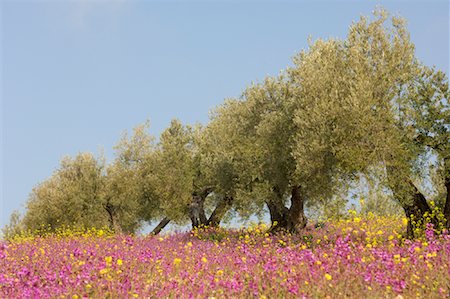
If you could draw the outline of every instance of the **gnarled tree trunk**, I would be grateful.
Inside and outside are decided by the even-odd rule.
[[[266,201],[266,205],[267,205],[269,210],[271,221],[271,226],[270,231],[273,232],[282,230],[287,228],[289,209],[284,206],[284,204],[278,202],[270,201]]]
[[[445,183],[446,190],[447,194],[446,195],[446,199],[444,209],[444,216],[446,220],[446,221],[445,225],[446,229],[450,230],[450,177],[447,177]]]
[[[276,200],[266,201],[269,211],[271,219],[272,225],[269,231],[274,232],[284,230],[296,233],[301,231],[306,225],[307,219],[304,213],[304,197],[301,192],[301,186],[294,186],[291,190],[291,207],[287,208],[284,204],[282,199],[282,195],[277,193],[277,189],[275,187],[274,190],[276,195]]]
[[[306,227],[307,221],[306,217],[304,213],[304,198],[301,192],[300,186],[293,186],[291,194],[291,206],[289,210],[288,230],[295,232],[299,232]]]
[[[416,227],[413,221],[418,221],[423,223],[425,213],[431,214],[431,210],[424,196],[415,186],[412,182],[409,183],[413,186],[412,203],[402,203],[402,206],[405,212],[406,216],[408,220],[407,227],[407,237],[411,239],[415,237],[414,231]]]
[[[117,234],[121,234],[122,233],[122,229],[117,220],[116,209],[110,202],[107,202],[104,206],[104,208],[108,214],[108,217],[109,229],[113,232]]]
[[[232,204],[233,198],[234,197],[228,196],[224,196],[224,198],[220,201],[219,202],[210,216],[206,223],[206,225],[214,227],[218,227],[221,221],[225,214],[230,208]]]
[[[191,220],[192,225],[192,229],[200,226],[201,225],[206,225],[207,221],[208,221],[206,216],[205,213],[204,206],[204,202],[207,196],[212,192],[212,188],[208,187],[200,191],[197,191],[192,194],[192,200],[189,206],[189,216]]]
[[[401,172],[397,172],[395,167],[387,167],[388,180],[392,183],[390,187],[393,193],[395,199],[399,202],[403,209],[406,217],[408,221],[406,234],[407,238],[412,239],[416,237],[414,233],[416,228],[415,222],[423,222],[425,218],[425,213],[431,214],[431,210],[425,197],[418,189],[411,180],[410,178],[406,178],[402,181],[399,180],[399,176],[401,176]],[[400,186],[402,182],[406,182],[406,186]]]

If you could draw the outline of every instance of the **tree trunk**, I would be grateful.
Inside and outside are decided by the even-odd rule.
[[[424,214],[427,213],[431,214],[431,210],[423,194],[411,183],[414,187],[415,191],[413,195],[413,199],[412,203],[403,203],[402,206],[405,212],[405,214],[408,220],[407,227],[407,238],[412,239],[416,237],[414,231],[417,227],[414,222],[419,222],[423,223],[424,219]]]
[[[286,208],[282,202],[279,202],[271,201],[270,200],[265,202],[269,210],[271,221],[271,225],[270,232],[273,232],[280,231],[287,228],[288,221],[287,220],[289,212],[288,208]]]
[[[222,219],[231,206],[233,199],[233,197],[227,196],[225,196],[217,205],[212,213],[206,223],[206,225],[213,227],[218,227]]]
[[[446,197],[444,205],[444,209],[443,212],[445,220],[444,227],[450,231],[450,158],[448,154],[448,145],[443,144],[436,140],[432,137],[427,135],[419,135],[416,139],[417,142],[428,147],[433,148],[437,152],[439,156],[443,158],[444,170],[445,179]]]
[[[200,210],[203,205],[201,201],[201,197],[197,195],[193,195],[192,198],[189,209],[189,213],[192,225],[192,228],[196,228],[196,227],[200,226],[201,222],[200,216],[201,212]]]
[[[446,199],[444,209],[444,216],[446,220],[445,227],[446,229],[450,230],[450,177],[447,177],[445,183],[446,190],[447,194],[446,195]]]
[[[417,188],[409,178],[401,178],[401,171],[396,171],[396,167],[386,167],[388,178],[391,184],[390,187],[393,193],[395,199],[399,202],[403,209],[408,222],[407,223],[407,227],[406,238],[413,239],[416,237],[414,232],[417,227],[414,222],[418,222],[423,223],[425,219],[424,218],[425,213],[431,214],[431,210],[425,197]],[[406,185],[401,186],[403,182],[407,182]]]
[[[167,217],[164,217],[156,227],[152,230],[151,234],[156,235],[158,235],[167,225],[171,220]]]
[[[307,221],[306,217],[304,213],[304,198],[301,193],[301,189],[300,186],[293,186],[291,193],[291,206],[289,210],[288,230],[294,232],[299,232],[306,227]]]
[[[301,193],[301,189],[300,186],[294,186],[291,190],[291,207],[289,208],[286,207],[283,202],[283,196],[279,193],[277,188],[273,188],[276,195],[276,199],[271,201],[266,201],[270,214],[272,225],[269,231],[274,232],[284,230],[289,231],[294,233],[299,232],[306,226],[307,222],[306,217],[304,213],[304,198]]]
[[[207,221],[207,219],[204,208],[204,202],[207,196],[212,192],[212,188],[208,187],[200,191],[197,191],[192,194],[192,199],[191,203],[189,207],[189,214],[193,228],[199,227],[201,225],[206,225]]]
[[[116,218],[116,211],[115,207],[108,202],[107,203],[104,207],[107,213],[108,213],[108,217],[109,229],[113,232],[117,234],[121,234],[122,232],[122,230]]]

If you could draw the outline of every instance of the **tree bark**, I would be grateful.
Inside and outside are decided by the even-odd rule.
[[[425,197],[418,189],[411,180],[410,178],[406,178],[402,180],[407,182],[406,188],[399,185],[402,183],[399,179],[399,175],[402,176],[400,171],[397,172],[395,167],[387,167],[388,180],[391,182],[391,189],[393,193],[395,199],[399,202],[403,209],[406,217],[408,221],[407,226],[406,237],[410,239],[414,239],[416,237],[414,232],[417,226],[413,222],[419,221],[423,224],[425,212],[431,214],[431,210]]]
[[[446,190],[447,194],[446,195],[446,199],[444,209],[444,216],[446,220],[445,227],[446,229],[450,230],[450,177],[447,177],[445,183]]]
[[[158,235],[167,225],[171,220],[167,217],[164,217],[156,227],[152,230],[151,234],[156,235]]]
[[[412,203],[403,203],[402,206],[405,212],[406,216],[408,220],[407,227],[407,237],[411,239],[416,238],[414,231],[416,227],[413,221],[418,221],[423,223],[425,213],[431,214],[431,210],[424,196],[410,180],[409,182],[410,186],[413,188],[413,192],[412,197],[413,198]]]
[[[192,197],[192,201],[191,201],[189,209],[189,213],[192,225],[192,229],[193,228],[199,227],[201,222],[200,217],[201,212],[200,211],[201,207],[203,207],[203,205],[201,201],[201,197],[195,194]]]
[[[116,210],[114,206],[109,202],[107,202],[104,206],[104,208],[108,214],[108,217],[109,229],[113,232],[117,234],[121,234],[122,233],[122,229],[119,224],[116,218]]]
[[[266,201],[269,211],[271,220],[271,226],[270,231],[273,232],[279,231],[287,229],[288,221],[289,210],[284,204],[284,195],[281,191],[279,187],[276,186],[272,188],[274,198]]]
[[[192,225],[192,229],[200,226],[201,225],[206,225],[206,224],[208,220],[205,213],[204,206],[204,202],[207,196],[212,192],[212,188],[208,187],[200,191],[197,191],[192,194],[192,200],[190,205],[189,206],[189,216],[191,220]]]
[[[301,193],[301,189],[300,186],[293,186],[291,193],[291,206],[289,210],[288,230],[294,232],[299,232],[306,227],[307,219],[304,213],[304,198]]]
[[[304,197],[301,192],[301,186],[294,186],[291,190],[291,206],[289,209],[283,205],[282,194],[277,193],[277,189],[274,187],[274,191],[276,194],[276,200],[266,202],[269,210],[272,224],[269,232],[274,232],[284,230],[296,233],[300,232],[305,227],[307,223],[307,219],[304,213]]]
[[[271,221],[271,225],[270,232],[273,232],[280,231],[287,228],[287,220],[289,212],[288,208],[286,208],[282,202],[279,202],[271,201],[270,200],[265,202],[269,210]]]
[[[212,213],[206,223],[207,226],[216,227],[218,227],[222,219],[231,206],[233,199],[233,197],[229,196],[225,196],[217,205]]]

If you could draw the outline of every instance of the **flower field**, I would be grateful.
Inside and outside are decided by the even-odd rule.
[[[264,225],[239,230],[201,229],[187,233],[178,233],[165,236],[114,236],[99,230],[81,233],[67,231],[44,237],[19,237],[10,242],[0,244],[0,298],[344,298],[448,298],[450,287],[450,234],[435,236],[430,228],[421,240],[409,241],[401,237],[404,227],[402,219],[394,218],[370,217],[363,219],[355,216],[350,219],[327,223],[317,228],[310,225],[300,237],[287,234],[269,235]]]

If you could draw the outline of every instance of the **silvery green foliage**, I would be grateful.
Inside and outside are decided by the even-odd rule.
[[[195,194],[208,190],[213,191],[203,202],[208,214],[225,201],[224,211],[232,210],[245,218],[262,212],[268,202],[287,208],[292,191],[298,187],[309,208],[340,212],[345,204],[343,199],[351,186],[362,176],[369,182],[368,193],[382,198],[378,203],[385,206],[388,212],[396,207],[388,206],[389,198],[394,197],[404,207],[413,203],[413,194],[419,192],[420,182],[426,181],[430,159],[435,159],[430,179],[441,199],[450,181],[450,119],[448,79],[444,73],[424,66],[416,59],[405,21],[380,9],[375,11],[373,18],[362,17],[351,25],[346,39],[317,40],[293,58],[294,65],[279,74],[248,86],[239,99],[228,99],[214,110],[207,125],[190,127],[174,119],[156,143],[148,131],[148,123],[135,128],[131,136],[124,135],[116,147],[115,159],[109,164],[91,154],[81,153],[74,158],[65,158],[52,176],[33,189],[23,221],[24,227],[35,228],[42,223],[55,227],[62,225],[109,226],[113,229],[134,232],[146,221],[153,221],[165,217],[179,224],[187,223]],[[370,199],[370,204],[374,209],[377,204]]]
[[[104,190],[105,181],[104,172],[104,163],[102,159],[98,159],[89,153],[80,153],[73,158],[69,157],[63,158],[59,168],[55,171],[51,177],[36,186],[31,193],[27,206],[27,212],[24,217],[23,222],[25,229],[39,229],[43,225],[55,229],[63,225],[68,226],[77,226],[102,227],[107,225],[107,218],[103,210],[101,202]]]

